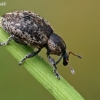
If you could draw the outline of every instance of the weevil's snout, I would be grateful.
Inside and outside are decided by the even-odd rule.
[[[63,60],[63,64],[64,66],[68,65],[68,59],[67,61],[64,57]]]
[[[68,59],[69,61],[68,57],[68,54],[66,52],[63,56],[63,64],[64,66],[68,65]]]

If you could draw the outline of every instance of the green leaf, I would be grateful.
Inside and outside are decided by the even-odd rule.
[[[37,55],[37,56],[34,57],[25,61],[25,63],[23,63],[23,65],[30,74],[37,79],[39,83],[40,82],[53,96],[57,99],[55,100],[84,100],[84,98],[69,84],[62,76],[60,80],[59,80],[55,77],[53,73],[52,68],[48,63],[43,60],[45,59],[43,59]],[[32,51],[33,51],[30,47],[18,44],[13,41],[10,41],[12,42],[8,45],[4,47],[11,53],[11,56],[12,54],[14,58],[15,57],[18,62],[27,54]],[[7,41],[8,37],[9,37],[7,33],[2,30],[2,28],[0,28],[0,41],[2,42]]]

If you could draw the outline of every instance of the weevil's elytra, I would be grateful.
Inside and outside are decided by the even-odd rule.
[[[21,10],[19,11],[18,11],[7,13],[6,14],[2,16],[1,25],[2,27],[10,36],[6,42],[4,42],[0,43],[0,46],[6,45],[12,40],[13,40],[17,43],[24,45],[28,45],[32,47],[33,46],[39,49],[35,52],[32,52],[24,57],[19,63],[20,66],[27,58],[29,58],[33,57],[41,51],[41,49],[45,47],[47,49],[47,53],[46,54],[48,58],[49,61],[53,67],[53,71],[55,75],[56,75],[59,80],[61,78],[57,72],[57,68],[56,66],[63,57],[63,64],[64,66],[69,64],[69,55],[70,54],[73,54],[73,55],[78,57],[80,58],[82,57],[71,52],[67,53],[66,50],[66,45],[62,38],[59,35],[55,34],[53,29],[50,25],[48,21],[47,21],[39,15],[29,11],[25,11]],[[60,58],[56,61],[49,55],[52,54],[60,56]],[[73,75],[74,73],[74,71],[72,67],[70,66],[69,66],[72,73]]]
[[[48,22],[38,15],[34,13],[27,11],[15,11],[17,12],[8,13],[4,15],[3,14],[2,25],[3,29],[7,31],[10,35],[14,34],[15,36],[16,37],[23,41],[24,42],[29,45],[29,44],[32,45],[36,45],[36,46],[41,48],[41,47],[45,46],[44,45],[48,40],[48,39],[53,32],[53,30],[49,24]],[[16,41],[16,40],[15,38],[15,42],[17,42],[18,42],[18,40]]]

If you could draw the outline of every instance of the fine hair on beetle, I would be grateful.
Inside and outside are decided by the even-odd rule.
[[[16,11],[8,13],[7,13],[3,15],[0,24],[1,22],[1,26],[3,29],[5,31],[10,35],[7,41],[3,42],[0,43],[0,46],[8,45],[9,44],[11,40],[13,40],[17,43],[24,45],[26,45],[37,48],[39,50],[30,53],[28,54],[24,57],[22,59],[18,64],[20,65],[28,58],[34,57],[36,55],[40,52],[42,48],[46,48],[47,50],[46,54],[48,59],[50,63],[53,67],[53,71],[55,75],[58,79],[60,79],[60,75],[58,74],[56,65],[60,62],[61,59],[63,59],[63,64],[64,66],[68,65],[70,68],[72,74],[75,74],[75,72],[74,70],[69,63],[69,55],[71,54],[78,57],[78,58],[82,58],[81,56],[73,53],[74,52],[69,52],[68,54],[67,50],[66,45],[64,41],[60,36],[55,33],[52,27],[47,20],[46,20],[39,15],[33,12],[24,10],[18,10],[20,11]],[[60,56],[58,60],[56,62],[50,55],[52,54]]]

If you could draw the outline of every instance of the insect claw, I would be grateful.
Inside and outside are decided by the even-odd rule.
[[[58,72],[54,72],[55,78],[56,76],[59,81],[60,79],[60,74],[59,76]]]
[[[22,63],[21,60],[18,64],[19,66],[23,64]]]
[[[60,76],[56,77],[59,79],[57,80],[60,80]]]
[[[3,42],[2,42],[1,41],[0,46],[3,46],[7,43]]]

